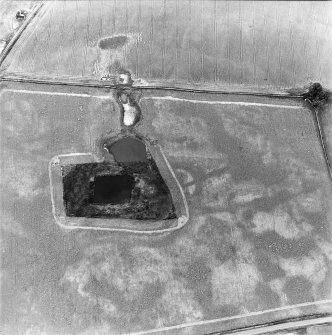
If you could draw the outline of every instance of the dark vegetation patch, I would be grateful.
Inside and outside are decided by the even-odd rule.
[[[100,49],[105,50],[111,50],[121,48],[127,43],[129,39],[127,36],[123,35],[118,35],[116,36],[106,37],[99,40],[98,45]]]
[[[106,278],[97,279],[95,275],[91,274],[88,281],[84,287],[84,291],[87,292],[93,296],[98,298],[99,297],[110,300],[113,302],[114,298],[113,294],[117,293],[116,292],[111,284],[107,282]]]
[[[120,218],[140,220],[160,220],[176,218],[175,209],[169,189],[162,177],[153,159],[147,156],[145,145],[138,140],[125,138],[110,146],[109,150],[117,162],[90,163],[62,166],[63,177],[64,199],[66,215],[73,217],[102,218]]]
[[[245,143],[245,139],[242,141],[234,137],[229,135],[223,125],[220,121],[217,115],[211,115],[211,124],[218,124],[219,129],[218,136],[211,136],[210,140],[218,150],[227,156],[229,169],[228,171],[232,176],[235,183],[253,179],[257,179],[267,186],[280,183],[285,179],[285,170],[278,164],[269,167],[265,166],[262,160],[262,153],[257,152]]]
[[[215,255],[216,259],[222,262],[226,262],[228,260],[233,257],[236,257],[236,247],[229,242],[222,245],[218,245],[216,249],[216,253]]]
[[[297,304],[309,301],[314,301],[314,298],[312,292],[312,284],[307,279],[302,276],[297,276],[290,278],[286,283],[284,287],[284,291],[292,304]]]
[[[265,283],[261,283],[259,284],[258,284],[255,290],[255,295],[259,301],[260,307],[260,309],[264,310],[267,309],[275,308],[280,306],[280,298],[277,293],[273,292],[270,287],[266,284]]]
[[[332,267],[330,266],[326,266],[327,271],[325,275],[325,281],[324,279],[321,283],[316,285],[315,290],[315,295],[314,297],[316,301],[326,299],[326,295],[330,293],[328,292],[331,292],[331,282],[330,278],[332,278]]]
[[[235,250],[232,244],[232,239],[231,228],[221,220],[212,216],[208,218],[206,223],[200,227],[197,236],[197,245],[206,245],[211,248],[211,252],[216,253],[217,258],[222,261],[226,261],[234,255]]]
[[[285,276],[285,271],[281,268],[280,268],[278,264],[271,261],[270,258],[265,254],[267,253],[261,250],[260,250],[256,252],[256,254],[257,266],[264,280],[267,282],[277,278],[281,278]]]
[[[270,197],[267,197],[267,196],[252,200],[252,204],[255,209],[255,211],[260,211],[269,212],[274,210],[277,206],[286,202],[292,199],[292,197],[288,191],[286,190],[281,190],[281,191],[277,193]]]
[[[330,237],[331,236],[330,225],[326,221],[328,220],[327,216],[324,212],[321,212],[317,213],[305,213],[305,217],[308,223],[313,227],[314,231],[320,235],[321,236],[326,236]]]
[[[252,240],[255,246],[256,251],[260,249],[271,253],[276,254],[286,258],[293,257],[302,257],[308,255],[310,251],[316,248],[315,240],[305,237],[298,239],[286,239],[277,234],[277,233],[273,231],[271,232],[266,232],[258,236],[254,234],[249,234],[252,235]]]
[[[254,216],[253,209],[251,208],[245,208],[245,210],[243,212],[242,216],[244,221],[247,222],[251,222]]]
[[[226,304],[219,306],[213,305],[215,304],[210,304],[210,306],[208,309],[209,313],[209,317],[212,319],[215,319],[220,318],[220,314],[221,315],[224,317],[232,316],[241,314],[241,306],[236,306],[234,302],[234,305],[230,304]]]
[[[134,177],[127,174],[122,175],[115,175],[97,176],[92,184],[93,192],[91,192],[91,197],[90,202],[96,204],[118,204],[125,203],[129,202],[131,197],[131,193],[135,186],[135,181]]]
[[[327,90],[323,89],[322,85],[319,83],[313,83],[309,88],[308,92],[304,94],[303,93],[303,98],[309,100],[313,107],[316,108],[322,108],[328,102],[330,97],[331,97],[331,93]]]
[[[204,285],[204,283],[200,283],[193,291],[195,302],[196,300],[202,309],[204,314],[206,315],[210,315],[214,310],[215,306],[213,303],[213,297],[212,288],[210,282],[206,282]]]
[[[193,283],[193,288],[200,284],[206,285],[210,281],[210,277],[211,269],[206,265],[206,261],[204,259],[200,259],[195,261],[189,265],[185,274],[186,277],[189,282]]]
[[[143,310],[151,308],[151,306],[155,306],[157,300],[161,298],[163,294],[164,290],[164,287],[162,283],[158,280],[152,283],[148,283],[144,285],[142,292],[139,298],[136,302],[137,309],[135,314],[136,314]],[[133,313],[133,312],[132,308],[129,313]]]

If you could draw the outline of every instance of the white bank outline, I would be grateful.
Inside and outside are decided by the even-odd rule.
[[[153,334],[166,331],[183,329],[197,326],[201,326],[213,324],[220,322],[222,322],[255,316],[263,315],[268,313],[281,311],[290,310],[298,308],[311,306],[322,305],[332,303],[332,299],[327,300],[322,300],[315,302],[310,302],[293,305],[289,306],[285,306],[273,309],[269,309],[261,311],[254,312],[216,319],[198,321],[190,323],[186,323],[173,326],[165,327],[144,331],[128,333],[124,335],[144,335]],[[305,320],[295,321],[273,326],[268,326],[258,329],[250,330],[254,333],[250,333],[244,329],[237,332],[232,329],[232,334],[237,334],[242,335],[246,334],[262,334],[273,331],[278,330],[289,329],[286,325],[292,325],[291,328],[297,328],[312,325],[310,324],[317,324],[332,323],[332,316],[327,316],[329,317],[317,318],[317,323],[315,323],[315,319],[309,319]],[[219,330],[227,334],[227,330]],[[275,327],[275,329],[269,329],[269,327]],[[218,330],[213,332],[218,333]]]
[[[155,97],[144,97],[140,100],[165,100],[182,101],[196,103],[201,103],[213,105],[233,105],[250,106],[267,107],[271,107],[291,109],[304,109],[300,106],[286,105],[268,104],[251,102],[222,101],[210,101],[202,100],[188,99],[178,98],[170,96],[162,96],[158,97],[154,96]],[[48,95],[62,96],[66,96],[70,97],[70,96],[91,98],[102,99],[112,99],[110,95],[93,95],[77,93],[59,92],[40,91],[36,90],[36,91],[32,90],[4,89],[2,93],[6,91],[10,92],[21,93],[33,94]]]
[[[59,164],[60,159],[61,157],[84,156],[89,156],[93,157],[93,153],[73,153],[63,154],[55,156],[50,160],[48,168],[50,183],[50,188],[52,208],[52,213],[56,223],[64,229],[69,230],[81,229],[84,230],[101,230],[113,232],[124,232],[138,234],[149,234],[147,235],[156,234],[160,234],[174,231],[179,229],[183,227],[189,220],[189,209],[185,195],[183,190],[172,168],[162,150],[159,144],[157,144],[159,150],[168,168],[180,191],[185,209],[185,215],[180,216],[177,220],[178,224],[174,227],[157,230],[135,230],[124,228],[95,227],[89,226],[71,226],[63,224],[59,218],[56,213],[54,197],[54,189],[52,175],[52,164]]]

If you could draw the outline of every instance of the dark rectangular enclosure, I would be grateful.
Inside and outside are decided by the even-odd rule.
[[[92,163],[63,166],[63,197],[67,216],[75,217],[100,218],[110,219],[115,218],[122,218],[138,220],[157,220],[172,219],[176,218],[175,210],[169,189],[162,178],[156,166],[152,161],[147,162],[135,162],[119,164],[115,163]]]
[[[133,177],[129,175],[105,175],[103,176],[97,176],[94,180],[90,182],[90,197],[89,202],[92,204],[121,204],[130,202],[131,198],[131,195],[135,185],[135,181]]]

